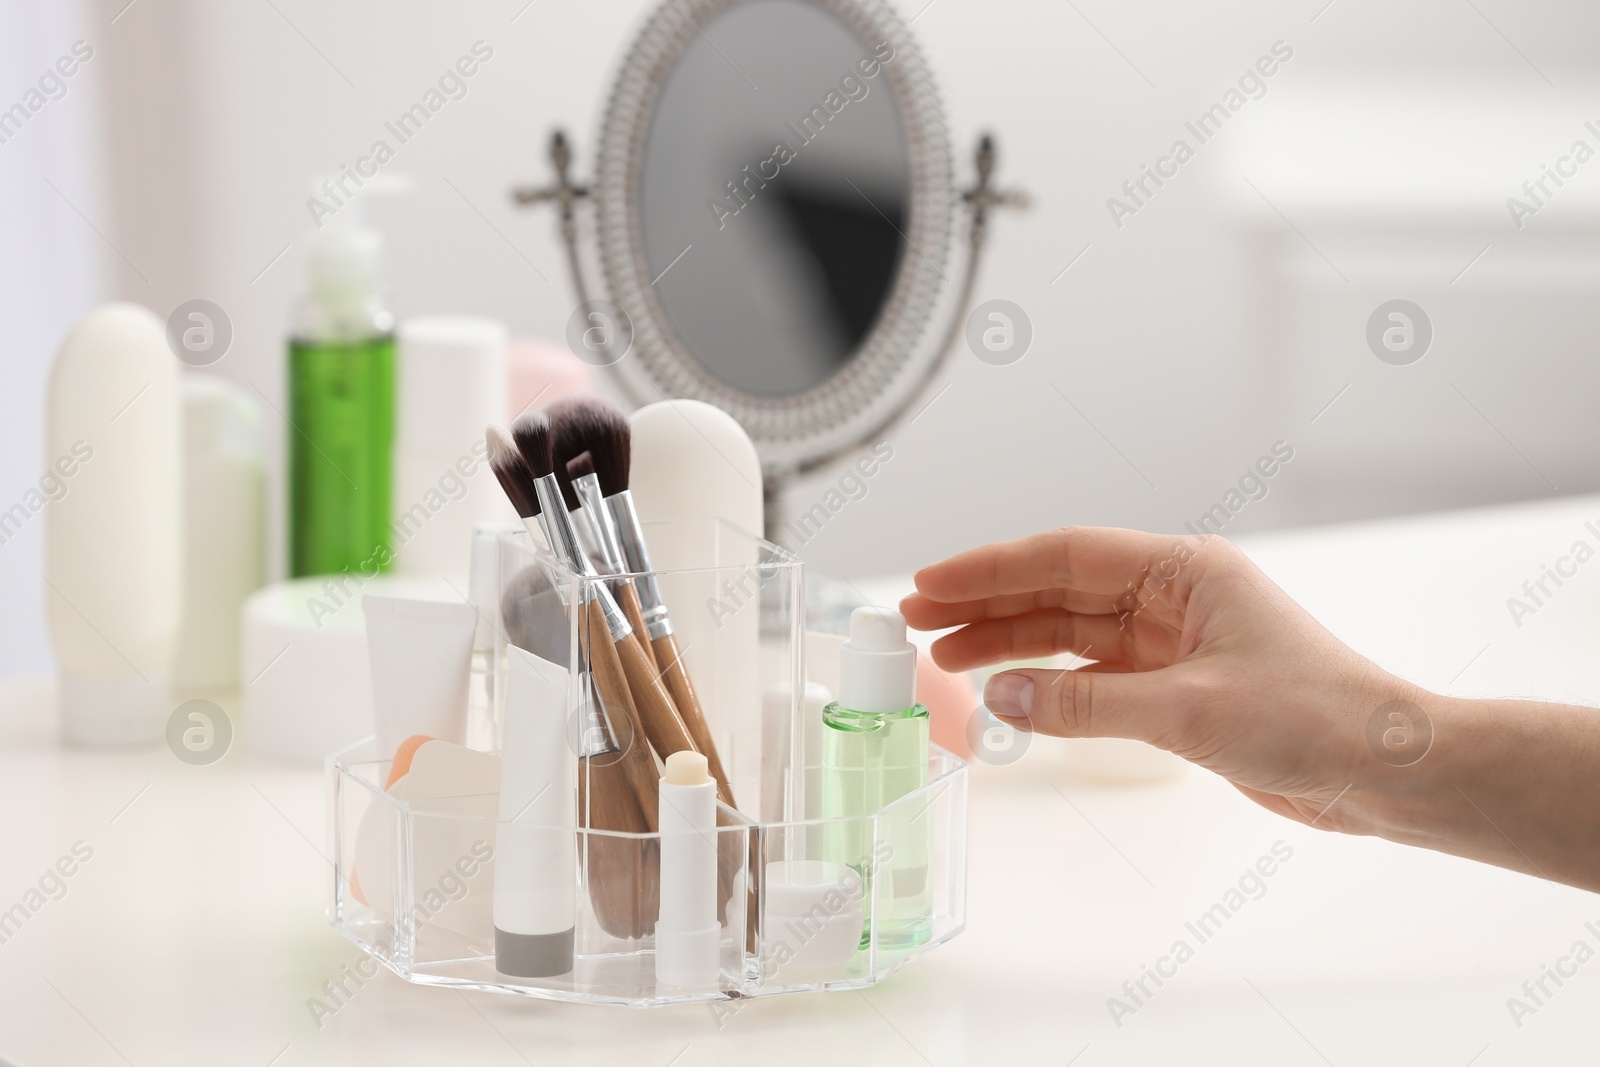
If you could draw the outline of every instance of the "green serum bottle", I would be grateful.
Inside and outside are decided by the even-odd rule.
[[[370,575],[390,568],[391,469],[395,413],[395,358],[394,317],[380,297],[382,236],[360,220],[361,201],[346,199],[336,213],[322,219],[309,255],[307,288],[296,309],[289,346],[288,478],[289,482],[289,570],[292,577],[346,572]]]
[[[875,940],[879,947],[893,952],[926,942],[931,932],[930,862],[933,818],[926,805],[899,801],[927,784],[929,761],[929,711],[915,700],[916,651],[906,639],[906,621],[898,612],[860,607],[852,613],[849,638],[840,649],[839,699],[823,710],[822,775],[822,809],[825,858],[854,868],[861,876],[868,920],[861,944],[864,949]]]

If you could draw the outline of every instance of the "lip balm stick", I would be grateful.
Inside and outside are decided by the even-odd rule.
[[[576,846],[575,761],[566,737],[565,701],[567,670],[513,645],[508,646],[510,672],[507,686],[493,901],[496,970],[517,977],[548,977],[572,971],[576,904]]]
[[[720,928],[717,917],[719,903],[716,810],[716,786],[704,755],[686,749],[668,756],[660,786],[660,910],[656,930],[656,978],[659,985],[694,989],[715,988],[719,976]]]

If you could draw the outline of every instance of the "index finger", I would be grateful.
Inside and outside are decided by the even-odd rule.
[[[1020,594],[1045,589],[1061,589],[1111,597],[1121,596],[1158,568],[1172,569],[1192,559],[1198,550],[1194,538],[1114,528],[1068,527],[1012,541],[996,543],[964,552],[918,571],[914,580],[919,593],[931,600],[948,603]]]

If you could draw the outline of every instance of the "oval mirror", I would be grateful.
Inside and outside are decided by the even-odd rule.
[[[642,404],[666,397],[693,397],[717,404],[742,422],[773,471],[792,470],[825,459],[879,429],[912,398],[940,353],[925,342],[936,305],[950,296],[946,268],[955,199],[942,113],[921,57],[896,13],[874,0],[668,0],[649,21],[625,59],[605,117],[594,188],[602,264],[612,296],[633,321],[633,349],[614,367],[624,387]]]

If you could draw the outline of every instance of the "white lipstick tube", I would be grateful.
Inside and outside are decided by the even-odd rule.
[[[660,910],[656,930],[656,978],[659,985],[693,989],[715,988],[718,982],[721,933],[718,918],[716,788],[705,756],[687,749],[668,756],[660,786]]]

